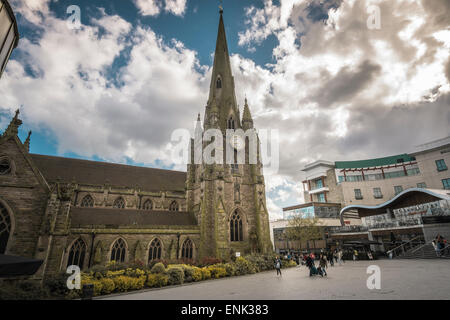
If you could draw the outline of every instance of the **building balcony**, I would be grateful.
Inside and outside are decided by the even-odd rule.
[[[327,187],[323,187],[319,188],[313,189],[307,192],[310,194],[311,196],[311,194],[315,194],[319,193],[328,192],[329,190],[329,188]]]

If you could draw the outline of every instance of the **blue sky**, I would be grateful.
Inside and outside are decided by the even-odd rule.
[[[257,129],[279,130],[280,166],[277,172],[266,176],[267,203],[271,218],[281,217],[283,207],[303,202],[301,168],[307,163],[320,159],[335,161],[379,157],[408,152],[416,145],[450,135],[450,33],[447,22],[450,15],[450,5],[447,0],[279,0],[225,0],[223,4],[225,24],[238,103],[242,107],[246,95]],[[18,20],[21,39],[10,60],[0,82],[0,131],[5,129],[16,109],[20,107],[23,124],[18,135],[23,140],[32,129],[31,152],[181,170],[187,169],[173,163],[169,154],[172,148],[171,133],[178,128],[192,129],[198,113],[203,114],[207,96],[218,23],[218,1],[212,0],[82,0],[10,0]],[[67,26],[68,5],[78,5],[81,11],[81,29],[73,30]],[[374,3],[379,10],[379,28],[369,27]]]

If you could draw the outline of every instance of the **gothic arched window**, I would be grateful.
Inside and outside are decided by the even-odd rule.
[[[122,197],[118,197],[114,202],[113,207],[115,208],[124,209],[125,207],[125,202],[123,198]]]
[[[227,129],[235,129],[235,122],[232,116],[227,120]]]
[[[7,245],[11,231],[11,218],[6,208],[0,202],[0,254],[4,254],[6,250]]]
[[[151,200],[149,199],[145,201],[142,207],[142,209],[147,210],[152,210],[153,208],[153,204]]]
[[[161,259],[161,256],[162,248],[160,240],[156,238],[151,243],[149,249],[149,253],[148,260],[149,262],[152,260],[157,259]]]
[[[94,205],[94,200],[91,195],[86,195],[81,201],[80,206],[83,207],[93,207]]]
[[[83,265],[86,252],[86,245],[84,241],[80,238],[74,242],[70,249],[69,254],[67,265],[67,267],[71,266],[72,265],[77,265],[81,270],[83,267]]]
[[[124,240],[120,238],[116,240],[112,247],[111,252],[111,261],[122,262],[126,261],[125,260],[126,250],[126,244]]]
[[[242,220],[237,210],[235,210],[230,220],[230,241],[234,242],[237,241],[243,241],[243,227]]]
[[[172,201],[172,202],[169,207],[169,210],[172,211],[179,211],[179,206],[177,202],[176,201]]]
[[[192,259],[193,257],[193,244],[191,240],[190,239],[186,239],[183,244],[182,247],[181,258],[184,259]]]
[[[2,158],[1,160],[0,158],[0,175],[6,175],[10,173],[11,173],[11,165],[10,161],[6,158]]]
[[[216,85],[217,90],[218,89],[222,88],[222,82],[220,77],[218,79],[217,77]]]

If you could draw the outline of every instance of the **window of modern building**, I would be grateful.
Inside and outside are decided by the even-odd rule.
[[[381,193],[381,188],[374,188],[373,190],[374,194],[374,198],[378,199],[383,198],[382,191]]]
[[[153,204],[151,200],[149,199],[145,201],[142,207],[142,209],[147,210],[152,210],[153,208]]]
[[[394,186],[394,190],[395,194],[396,195],[402,192],[403,191],[403,187],[401,186]]]
[[[193,257],[193,244],[191,240],[190,239],[186,239],[183,244],[182,246],[182,250],[181,255],[182,259],[192,259]]]
[[[123,198],[121,197],[117,198],[114,202],[113,207],[115,208],[124,209],[125,207],[125,202]]]
[[[149,262],[156,259],[158,260],[161,259],[161,248],[162,248],[160,240],[156,238],[151,243],[149,249],[149,253],[148,260]]]
[[[84,260],[86,253],[86,245],[84,241],[80,238],[74,242],[69,251],[67,266],[68,267],[72,265],[76,265],[81,269],[83,269]]]
[[[317,194],[318,203],[319,202],[325,202],[325,197],[324,193],[321,193]]]
[[[363,199],[363,197],[360,189],[354,189],[355,197],[355,199],[359,200]]]
[[[426,183],[422,182],[421,183],[417,183],[417,188],[426,188],[426,186],[427,188]]]
[[[323,188],[323,183],[322,179],[318,179],[316,180],[315,181],[315,188],[318,189]]]
[[[448,169],[444,160],[442,159],[434,161],[436,162],[436,166],[438,171],[444,171]]]
[[[176,201],[172,201],[169,207],[169,211],[179,211],[179,206],[177,202]]]
[[[126,261],[125,260],[126,250],[126,244],[124,240],[120,238],[116,240],[112,248],[111,253],[111,261],[122,262]]]
[[[94,205],[94,200],[91,195],[86,195],[81,201],[80,206],[83,207],[93,207]]]
[[[230,241],[235,242],[239,241],[243,241],[243,227],[242,220],[239,214],[236,210],[233,214],[230,220]]]
[[[444,179],[442,180],[443,186],[444,189],[449,190],[450,190],[450,178],[446,179]]]
[[[7,209],[0,202],[0,254],[4,254],[6,250],[7,245],[11,231],[11,219]]]

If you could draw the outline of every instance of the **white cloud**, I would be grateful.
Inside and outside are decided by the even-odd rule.
[[[187,0],[134,0],[135,5],[139,10],[140,14],[146,16],[155,16],[159,15],[162,9],[169,13],[179,16],[183,16],[186,10]]]

